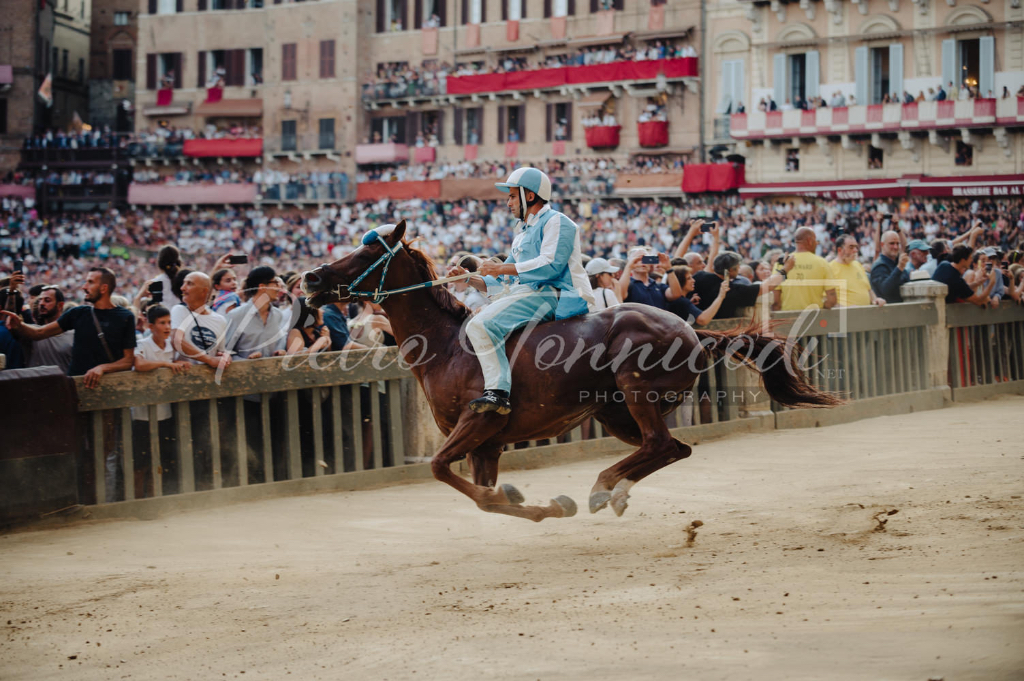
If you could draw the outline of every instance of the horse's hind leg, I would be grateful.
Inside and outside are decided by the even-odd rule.
[[[595,513],[610,504],[615,514],[621,516],[627,505],[628,493],[633,484],[657,470],[690,454],[690,447],[672,438],[665,423],[658,403],[635,400],[626,404],[633,426],[620,414],[614,426],[608,427],[613,435],[627,442],[635,443],[639,435],[640,447],[634,453],[600,473],[590,495],[590,511]]]

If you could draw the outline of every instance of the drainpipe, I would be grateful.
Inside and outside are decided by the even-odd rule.
[[[699,94],[699,155],[701,164],[706,161],[705,136],[705,66],[707,54],[706,46],[707,42],[707,27],[706,0],[700,0],[700,15],[701,49],[698,70],[698,74],[700,83]]]

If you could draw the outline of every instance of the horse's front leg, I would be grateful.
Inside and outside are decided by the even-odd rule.
[[[495,486],[498,474],[498,460],[502,447],[491,444],[480,446],[501,429],[507,421],[507,416],[467,412],[461,418],[438,453],[431,461],[432,471],[436,479],[446,483],[468,496],[484,511],[525,518],[538,522],[548,517],[568,517],[576,513],[576,504],[567,497],[557,497],[547,506],[522,506],[524,496],[512,485]],[[473,475],[473,482],[464,479],[451,471],[451,464],[464,456],[468,458]]]

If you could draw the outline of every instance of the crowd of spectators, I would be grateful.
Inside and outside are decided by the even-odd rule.
[[[254,182],[254,174],[236,167],[186,168],[177,169],[170,172],[162,172],[158,169],[139,166],[133,171],[132,182],[142,184],[163,184],[177,186],[192,184],[227,184],[250,183]]]
[[[73,131],[66,131],[59,129],[51,129],[45,132],[25,137],[24,144],[24,149],[76,149],[109,148],[121,146],[123,137],[111,131],[108,125],[102,129]]]

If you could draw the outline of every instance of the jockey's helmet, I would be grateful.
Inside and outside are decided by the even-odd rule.
[[[522,167],[513,171],[505,182],[494,184],[498,189],[507,193],[513,188],[520,188],[520,218],[525,219],[526,206],[525,195],[526,190],[532,191],[541,199],[547,202],[551,200],[551,182],[547,174],[537,168],[529,167]]]

